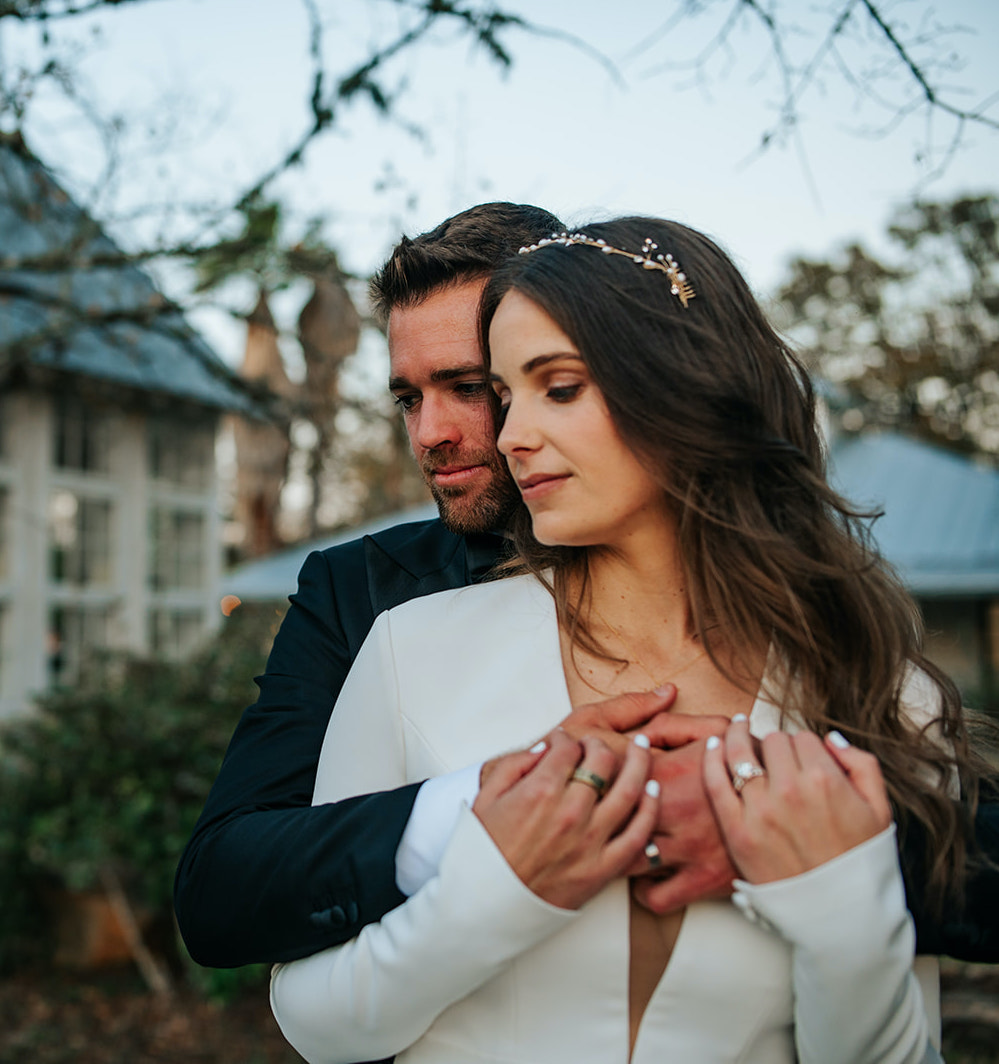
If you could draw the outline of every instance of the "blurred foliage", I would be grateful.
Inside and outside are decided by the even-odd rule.
[[[251,277],[258,288],[269,293],[286,288],[300,278],[325,274],[342,275],[337,256],[322,235],[324,220],[321,216],[310,218],[297,238],[288,237],[286,221],[287,210],[279,201],[256,196],[236,208],[235,217],[239,230],[234,236],[221,238],[216,243],[195,249],[190,258],[196,277],[195,293],[217,289],[239,274]]]
[[[886,229],[891,253],[883,259],[856,243],[824,260],[793,260],[789,277],[776,296],[786,320],[782,323],[810,367],[834,387],[829,400],[841,428],[849,433],[878,427],[898,429],[961,452],[999,460],[999,196],[992,194],[963,196],[946,203],[914,202],[897,210]]]
[[[220,1004],[225,1004],[237,1000],[246,993],[268,985],[272,966],[268,964],[254,964],[236,968],[221,969],[217,968],[204,968],[189,960],[186,970],[186,981],[192,988],[210,1001]]]
[[[170,921],[173,874],[181,851],[200,812],[240,714],[256,697],[252,678],[261,672],[280,616],[272,607],[252,611],[243,606],[228,619],[220,633],[195,655],[181,663],[110,655],[94,659],[73,689],[56,689],[40,699],[37,711],[4,725],[0,735],[0,968],[9,968],[28,953],[37,958],[42,918],[38,903],[47,883],[75,890],[100,889],[102,867],[112,868],[126,888],[132,906]]]

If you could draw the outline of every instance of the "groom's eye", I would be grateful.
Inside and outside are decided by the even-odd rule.
[[[485,381],[480,380],[476,381],[463,381],[456,384],[454,389],[457,394],[466,399],[477,399],[485,396],[487,388]]]

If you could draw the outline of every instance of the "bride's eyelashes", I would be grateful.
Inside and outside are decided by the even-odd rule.
[[[550,386],[546,392],[546,397],[555,402],[562,403],[566,403],[571,402],[578,397],[583,388],[582,382],[569,385],[564,385]]]

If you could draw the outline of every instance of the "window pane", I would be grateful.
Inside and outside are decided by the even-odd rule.
[[[202,611],[180,610],[153,610],[150,615],[150,647],[154,654],[172,658],[179,658],[191,653],[198,647],[204,632],[204,619]]]
[[[214,428],[209,425],[164,418],[151,418],[149,424],[149,464],[151,477],[194,489],[203,489],[210,485],[214,458]]]
[[[56,583],[69,583],[83,586],[107,584],[111,579],[111,502],[88,499],[66,489],[52,493],[49,506],[50,578]]]
[[[78,400],[62,397],[56,401],[55,418],[54,465],[59,468],[93,472],[108,472],[110,465],[110,424],[108,416],[102,412],[91,410]]]
[[[150,586],[157,590],[184,588],[195,589],[202,585],[204,574],[205,544],[205,520],[201,513],[154,506],[150,518]]]
[[[52,682],[64,684],[72,682],[78,678],[82,665],[93,652],[107,647],[111,610],[107,608],[64,606],[55,606],[50,612],[49,639],[49,673]]]

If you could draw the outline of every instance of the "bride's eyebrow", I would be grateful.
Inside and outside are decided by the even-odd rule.
[[[568,359],[579,361],[583,361],[579,353],[574,351],[556,352],[536,356],[525,363],[521,368],[523,373],[528,374],[543,366],[553,362]]]
[[[566,351],[539,355],[527,361],[519,369],[525,376],[550,363],[568,359],[582,362],[582,356],[575,351]],[[490,371],[490,382],[505,383],[500,374]]]

